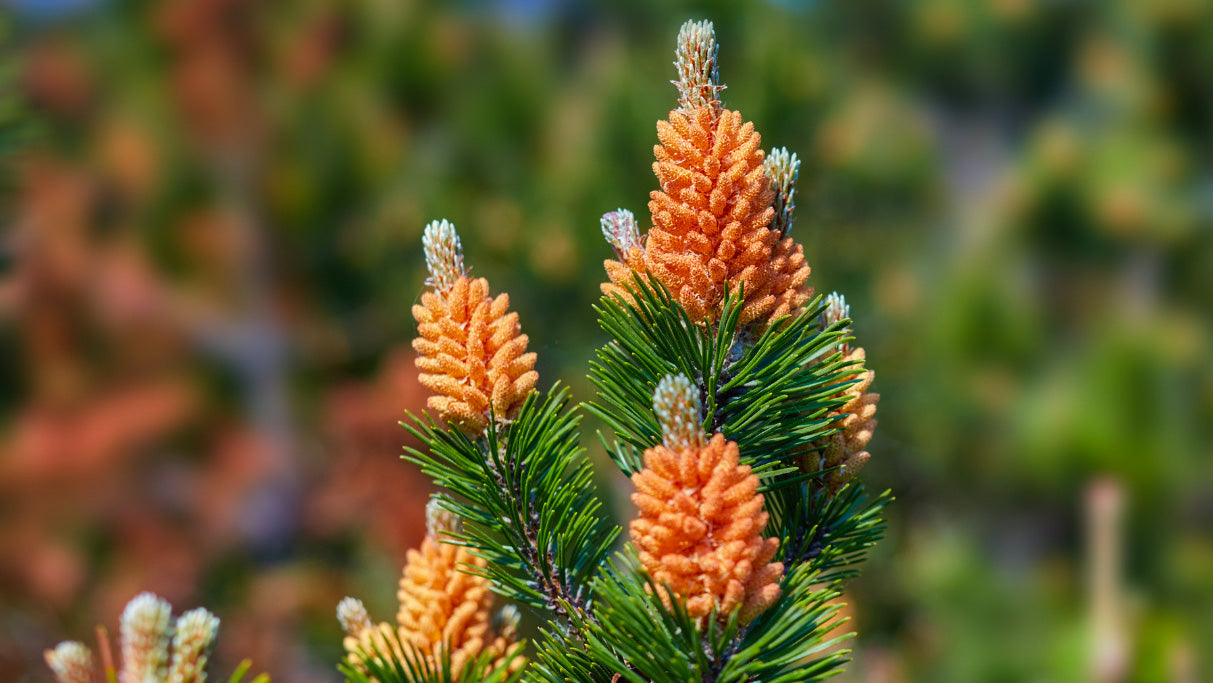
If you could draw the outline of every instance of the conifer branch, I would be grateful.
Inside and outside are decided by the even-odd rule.
[[[764,159],[754,127],[720,105],[715,34],[708,22],[687,22],[678,36],[679,108],[658,125],[655,171],[662,189],[652,194],[653,228],[642,237],[633,214],[623,209],[603,215],[601,229],[617,260],[608,260],[598,322],[613,340],[600,349],[589,373],[599,398],[586,408],[605,421],[615,439],[599,434],[611,457],[635,484],[638,515],[628,527],[632,541],[615,562],[605,558],[620,529],[601,520],[589,466],[577,443],[578,416],[567,408],[567,390],[534,395],[533,357],[504,296],[491,301],[485,281],[468,279],[457,235],[449,224],[435,221],[425,232],[431,291],[414,310],[423,337],[415,342],[436,417],[414,418],[405,426],[426,445],[406,455],[444,490],[435,501],[467,522],[447,535],[478,558],[463,570],[488,579],[495,591],[529,606],[546,617],[528,673],[536,681],[707,681],[712,683],[819,680],[839,670],[846,652],[828,651],[842,582],[883,531],[880,513],[889,495],[870,498],[850,478],[866,460],[876,398],[861,349],[850,349],[848,310],[840,297],[814,298],[802,247],[789,237],[799,160],[783,148]],[[459,673],[448,664],[419,657],[376,635],[368,643],[392,652],[398,670],[382,670],[379,680],[443,681]],[[352,606],[345,621],[365,621]],[[512,355],[501,364],[497,346]]]
[[[412,424],[401,423],[427,446],[427,451],[409,448],[405,458],[415,463],[450,495],[439,495],[440,505],[464,518],[464,528],[450,537],[488,562],[486,568],[473,570],[489,578],[497,592],[568,623],[569,611],[585,612],[591,603],[590,585],[620,530],[601,517],[602,504],[593,494],[592,469],[577,441],[577,429],[580,417],[566,409],[569,399],[567,389],[555,387],[545,396],[533,393],[523,405],[515,422],[504,430],[492,419],[484,436],[473,441],[460,431],[441,428],[433,419],[412,417]]]
[[[533,672],[536,681],[571,681],[655,683],[670,681],[713,681],[717,683],[817,681],[835,674],[845,661],[846,651],[830,650],[840,639],[825,638],[837,625],[837,590],[818,587],[824,582],[819,574],[806,566],[795,571],[784,581],[785,596],[748,627],[739,626],[736,616],[723,622],[713,618],[701,623],[678,602],[666,605],[659,597],[661,588],[640,572],[636,557],[629,552],[612,561],[598,580],[596,621],[580,624],[588,647],[583,651],[570,652],[561,648],[561,642],[550,637],[542,638]]]
[[[785,483],[772,477],[779,472],[790,472],[796,458],[837,429],[828,413],[843,404],[835,395],[845,384],[845,365],[834,350],[842,339],[842,323],[819,329],[815,324],[820,302],[786,324],[770,326],[748,344],[749,328],[740,324],[741,293],[728,297],[716,328],[694,323],[661,283],[636,278],[629,288],[629,297],[605,296],[596,307],[601,327],[614,339],[598,351],[589,377],[599,391],[599,400],[586,406],[612,429],[618,442],[607,451],[628,476],[640,469],[639,452],[663,438],[649,400],[659,381],[668,374],[684,374],[701,391],[705,433],[720,432],[740,445],[743,463],[751,465],[767,486]]]
[[[794,494],[787,492],[768,493],[767,501],[771,516],[770,531],[782,539],[780,556],[787,565],[808,564],[830,582],[850,577],[849,569],[862,560],[865,552],[882,538],[885,528],[880,512],[893,499],[887,490],[873,498],[868,496],[860,484],[852,483],[835,493],[813,485],[812,481],[802,481]]]

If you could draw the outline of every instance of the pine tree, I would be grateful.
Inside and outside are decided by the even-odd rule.
[[[461,242],[447,221],[431,222],[423,237],[431,289],[416,307],[418,365],[433,413],[402,422],[425,446],[406,453],[440,489],[432,501],[430,533],[403,573],[399,624],[375,626],[358,600],[346,599],[339,609],[350,659],[341,667],[351,681],[410,682],[484,681],[809,681],[839,672],[847,657],[834,641],[842,585],[884,531],[880,515],[889,495],[869,496],[854,475],[867,462],[877,400],[862,349],[851,347],[849,311],[840,296],[814,297],[802,248],[791,235],[799,160],[784,149],[763,153],[755,126],[722,105],[714,30],[709,22],[687,22],[679,34],[676,55],[678,108],[659,124],[654,169],[660,185],[649,203],[653,227],[643,236],[630,210],[606,213],[601,227],[617,258],[608,260],[598,323],[611,337],[589,369],[599,396],[585,406],[572,406],[567,388],[536,389],[535,357],[505,294],[492,297],[486,280],[468,278]],[[611,432],[601,438],[614,463],[632,479],[638,513],[620,550],[622,528],[606,518],[579,435],[581,408],[600,418]],[[524,666],[516,636],[517,613],[506,609],[493,620],[487,592],[468,593],[470,581],[533,613],[541,624]],[[412,587],[422,576],[429,607],[417,611]]]

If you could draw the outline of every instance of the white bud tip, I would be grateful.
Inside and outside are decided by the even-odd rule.
[[[215,642],[220,622],[218,618],[206,609],[201,607],[187,612],[177,619],[174,640],[174,651],[181,651],[185,646],[203,653]]]
[[[681,26],[677,41],[675,66],[678,74],[678,80],[674,82],[679,89],[679,105],[684,111],[705,107],[720,108],[718,93],[724,87],[719,84],[717,61],[718,45],[716,39],[713,24],[707,21],[688,21]]]
[[[337,618],[344,632],[349,636],[356,637],[364,631],[371,628],[372,624],[368,613],[364,605],[360,600],[350,597],[344,597],[337,606]]]
[[[461,244],[453,224],[444,219],[431,222],[424,228],[423,245],[426,262],[430,275],[427,283],[441,293],[449,290],[460,277],[466,274]]]
[[[827,326],[835,323],[841,320],[850,318],[850,310],[849,306],[846,302],[844,296],[835,292],[831,292],[826,299],[826,306],[823,312],[823,321]]]
[[[55,677],[57,683],[92,683],[94,672],[94,664],[93,655],[90,649],[78,641],[66,641],[59,644],[52,650],[47,650],[44,654],[45,661]]]
[[[138,595],[127,604],[121,617],[120,623],[123,633],[134,628],[145,632],[150,629],[162,632],[166,631],[171,615],[171,605],[153,593],[145,592]]]
[[[788,152],[787,148],[777,148],[771,150],[764,160],[764,169],[771,182],[775,197],[774,205],[776,213],[772,228],[786,236],[791,228],[794,209],[795,183],[798,177],[800,164],[797,155]]]
[[[441,507],[437,498],[432,498],[426,505],[426,522],[428,535],[437,540],[444,534],[459,533],[461,526],[461,520],[456,514]]]
[[[622,259],[632,247],[641,247],[641,236],[633,213],[626,209],[620,208],[615,211],[604,214],[601,219],[601,228],[605,239],[614,249]]]
[[[120,619],[121,648],[123,659],[123,683],[163,677],[168,663],[168,650],[171,639],[171,604],[148,591],[137,596],[128,603]]]
[[[682,374],[665,376],[659,383],[655,391],[653,402],[655,412],[662,428],[663,442],[668,448],[675,450],[700,447],[705,442],[702,427],[702,409],[698,389]]]
[[[845,319],[850,319],[850,309],[843,295],[833,292],[826,297],[826,305],[821,315],[821,323],[823,328],[827,327]],[[849,353],[850,347],[846,341],[839,345],[839,350],[845,355]],[[849,335],[851,331],[849,327],[841,331],[844,337]]]
[[[197,608],[187,612],[177,619],[175,632],[173,638],[173,653],[166,681],[172,683],[200,682],[205,679],[205,673],[210,649],[217,635],[220,620],[204,608]]]
[[[773,188],[777,193],[790,194],[799,175],[800,161],[797,155],[789,152],[785,147],[772,149],[763,162],[768,175],[771,179]]]
[[[497,612],[495,619],[497,626],[497,630],[499,634],[509,639],[513,639],[516,635],[521,621],[521,616],[517,607],[513,605],[506,605]]]

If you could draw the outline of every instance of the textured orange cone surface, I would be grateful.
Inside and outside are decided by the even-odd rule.
[[[814,288],[806,284],[811,270],[805,259],[802,246],[789,237],[784,237],[775,247],[772,259],[772,285],[771,290],[775,298],[775,304],[769,318],[773,319],[786,315],[797,316],[814,293]]]
[[[513,671],[525,663],[515,655],[521,646],[515,639],[514,626],[509,626],[493,634],[491,612],[493,601],[488,579],[459,571],[461,566],[485,567],[485,563],[463,548],[426,536],[419,550],[411,550],[400,581],[398,595],[400,604],[396,628],[384,622],[373,626],[364,616],[360,624],[351,624],[353,633],[345,638],[344,644],[351,664],[361,668],[363,656],[385,656],[406,663],[405,645],[409,645],[428,659],[430,665],[438,665],[443,659],[443,648],[447,648],[454,680],[458,680],[467,664],[488,651],[495,660],[492,669],[507,665]]]
[[[839,424],[843,429],[833,436],[825,454],[824,467],[838,467],[830,473],[828,483],[831,489],[837,489],[851,479],[870,460],[870,454],[864,449],[871,439],[877,423],[875,416],[879,394],[868,392],[874,378],[874,371],[864,368],[865,352],[863,348],[855,348],[847,353],[845,360],[857,362],[850,379],[858,379],[857,383],[848,386],[844,394],[849,400],[835,413],[842,418]]]
[[[630,526],[631,539],[638,549],[641,563],[659,586],[665,585],[684,602],[690,615],[703,621],[716,605],[721,619],[727,619],[732,611],[739,608],[741,623],[749,622],[779,598],[783,564],[771,561],[778,547],[778,540],[761,536],[769,515],[763,510],[763,497],[757,493],[759,482],[748,466],[738,465],[738,445],[717,434],[704,446],[673,450],[661,444],[645,451],[645,468],[632,477],[637,490],[632,498],[640,513]],[[670,596],[663,592],[662,598],[669,604]]]
[[[539,378],[534,368],[536,354],[526,352],[528,337],[520,332],[517,313],[508,312],[509,302],[506,293],[490,299],[487,281],[461,275],[448,290],[423,293],[421,304],[413,306],[413,314],[419,325],[419,337],[412,343],[418,354],[416,364],[421,371],[420,382],[435,393],[427,400],[430,408],[468,434],[477,435],[486,427],[490,410],[501,420],[512,419]]]
[[[662,190],[652,192],[649,204],[653,225],[647,236],[644,253],[646,270],[668,288],[694,319],[715,321],[727,287],[732,293],[744,286],[745,296],[741,322],[748,322],[770,313],[777,303],[772,291],[774,271],[770,258],[779,235],[768,228],[773,216],[773,193],[763,165],[764,153],[752,123],[744,123],[738,112],[703,107],[689,111],[671,111],[668,121],[658,121],[659,144],[654,148],[657,161],[653,166]]]
[[[627,252],[621,256],[622,261],[609,259],[604,261],[604,267],[609,281],[601,284],[600,289],[604,295],[617,295],[629,302],[631,297],[627,289],[635,286],[633,278],[633,272],[643,273],[646,269],[644,252],[640,247],[634,246],[629,248]]]
[[[426,537],[419,550],[410,551],[400,582],[398,622],[402,634],[420,649],[437,654],[444,642],[449,644],[453,669],[460,672],[466,662],[487,649],[500,656],[512,645],[504,636],[490,636],[490,614],[493,598],[487,578],[466,574],[458,569],[462,565],[484,567],[486,562],[473,556],[464,548]]]

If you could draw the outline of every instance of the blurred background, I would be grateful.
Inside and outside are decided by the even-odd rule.
[[[408,436],[395,422],[425,403],[411,360],[412,306],[423,286],[422,226],[442,216],[459,226],[469,263],[520,310],[545,385],[560,377],[587,401],[586,363],[603,339],[592,311],[608,250],[599,233],[599,214],[622,206],[645,216],[656,121],[674,105],[673,36],[688,17],[716,22],[726,103],[756,123],[766,146],[785,145],[803,160],[794,235],[804,243],[818,291],[845,292],[883,399],[866,482],[896,492],[888,533],[848,595],[858,636],[850,681],[1213,681],[1213,15],[1213,4],[1199,0],[800,1],[683,3],[505,0],[429,5],[415,1],[7,0],[0,20],[0,680],[49,681],[40,652],[63,638],[87,639],[141,589],[155,590],[182,609],[204,603],[222,617],[216,676],[246,656],[283,683],[336,681],[341,639],[333,608],[343,594],[361,595],[380,619],[395,613],[395,580],[406,549],[419,542],[427,482],[398,456]]]

